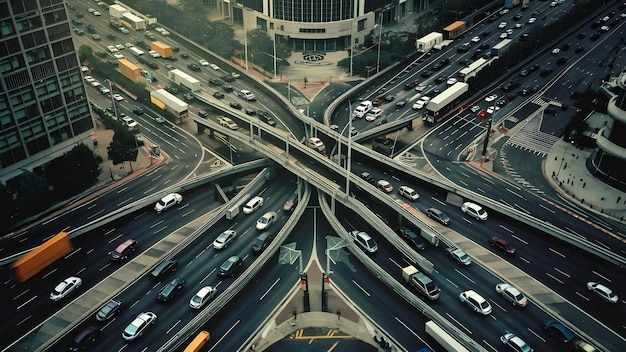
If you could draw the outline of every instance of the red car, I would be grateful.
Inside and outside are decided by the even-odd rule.
[[[516,249],[504,239],[494,236],[489,239],[489,244],[490,242],[491,246],[505,253],[506,255],[513,256],[516,254]]]

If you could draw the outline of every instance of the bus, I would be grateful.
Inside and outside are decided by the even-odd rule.
[[[451,109],[455,107],[455,105],[459,104],[467,91],[468,91],[469,85],[463,82],[457,82],[430,100],[426,106],[426,110],[424,114],[424,121],[428,124],[433,125],[443,120],[447,116]]]
[[[459,81],[466,82],[470,78],[474,77],[481,70],[485,67],[489,65],[490,59],[479,58],[479,59],[472,63],[468,66],[459,71],[458,76]]]
[[[184,350],[184,352],[199,352],[202,347],[209,341],[210,337],[210,333],[206,331],[201,331],[193,340]]]

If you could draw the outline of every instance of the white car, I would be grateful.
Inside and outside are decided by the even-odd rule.
[[[480,314],[484,315],[488,315],[492,312],[492,308],[489,302],[473,290],[469,290],[461,293],[459,297],[461,302],[466,304],[468,306],[474,311]]]
[[[398,192],[401,196],[409,200],[413,201],[418,200],[420,196],[419,195],[413,188],[403,185],[399,187]]]
[[[125,44],[126,48],[130,48],[135,46],[131,43],[129,42],[128,42],[126,43]]]
[[[491,102],[497,99],[499,97],[495,94],[491,94],[493,95],[490,95],[485,98],[485,102]]]
[[[88,12],[91,13],[95,12],[95,9],[93,8],[88,8]]]
[[[125,46],[120,44],[118,44],[114,46],[119,50],[124,50],[125,48]]]
[[[117,101],[119,102],[120,101],[124,101],[124,98],[119,94],[113,94],[113,98]]]
[[[115,46],[111,45],[107,46],[107,49],[112,53],[118,52],[118,50]]]
[[[89,83],[93,82],[96,80],[91,76],[84,76],[84,80]]]
[[[499,29],[502,29],[506,27],[507,26],[507,22],[501,22],[498,26]]]
[[[209,66],[209,64],[207,60],[201,59],[200,58],[199,63],[203,66]]]
[[[554,48],[551,52],[552,55],[556,55],[560,53],[560,49],[558,48]]]
[[[504,39],[506,39],[508,37],[508,33],[506,32],[504,32],[500,34],[499,38]]]
[[[393,186],[387,181],[382,179],[378,181],[376,186],[378,188],[386,193],[391,193],[393,190]]]
[[[261,196],[256,196],[250,200],[244,205],[243,209],[243,213],[246,214],[250,214],[259,208],[263,206],[264,200]]]
[[[446,249],[448,255],[455,259],[459,264],[466,265],[466,266],[471,264],[471,259],[462,249],[453,247],[450,247]]]
[[[228,245],[236,236],[236,232],[233,230],[227,230],[223,232],[214,240],[213,245],[214,249],[222,249],[228,246]]]
[[[325,151],[325,146],[323,142],[320,138],[315,137],[311,137],[307,139],[307,146],[310,148],[314,149],[319,152],[321,152]]]
[[[532,17],[528,19],[527,23],[529,24],[533,24],[536,20],[536,18],[534,17]]]
[[[155,204],[154,208],[157,213],[159,213],[170,208],[177,204],[181,203],[183,198],[180,194],[176,193],[170,193],[164,197]]]
[[[533,352],[534,350],[519,337],[511,333],[507,333],[500,337],[501,342],[509,347],[512,351],[521,352]]]
[[[507,29],[506,32],[508,35],[512,35],[513,33],[513,29]]]
[[[370,235],[363,231],[353,230],[349,234],[360,247],[369,253],[372,254],[376,252],[378,248],[377,243],[372,239]]]
[[[473,106],[472,106],[470,110],[472,113],[476,113],[477,112],[481,109],[480,106],[476,105],[475,105]]]
[[[366,114],[365,119],[367,121],[373,121],[383,113],[383,110],[379,108],[375,107],[374,107]]]
[[[211,286],[203,286],[191,299],[189,304],[192,309],[200,309],[216,295],[217,289]]]
[[[524,294],[522,293],[516,288],[506,283],[501,283],[496,285],[495,289],[497,293],[501,295],[515,306],[525,307],[528,303],[528,301]]]
[[[618,301],[618,297],[612,290],[605,286],[601,284],[594,282],[588,282],[587,284],[587,288],[607,301],[611,303],[617,303]]]
[[[124,27],[119,27],[119,31],[124,34],[129,34],[130,32]]]
[[[417,101],[413,104],[412,109],[417,110],[421,109],[430,101],[430,97],[426,96],[423,96]]]
[[[86,66],[81,66],[81,72],[89,72],[90,70],[90,68]]]
[[[96,16],[101,16],[102,15],[99,11],[95,11],[92,13]]]
[[[124,55],[118,52],[118,53],[113,54],[113,56],[117,59],[123,59],[124,57]]]
[[[480,41],[482,39],[478,36],[474,36],[471,40],[471,42],[476,43]]]
[[[227,117],[221,116],[219,117],[218,118],[218,123],[222,126],[226,127],[232,130],[236,130],[238,129],[238,125],[231,119]]]
[[[157,318],[156,314],[152,312],[142,312],[125,328],[122,334],[123,339],[128,341],[132,341],[141,336],[150,325],[154,324]]]
[[[257,220],[256,225],[256,229],[261,231],[267,229],[270,225],[276,221],[277,214],[274,212],[267,212],[261,217]]]
[[[494,106],[491,106],[486,110],[488,114],[493,114],[494,112],[499,110],[500,108],[501,107],[495,106],[495,109]]]
[[[60,300],[65,297],[71,292],[77,288],[82,284],[82,280],[77,277],[69,277],[57,285],[54,289],[50,294],[50,298],[52,301],[56,301]]]
[[[463,212],[477,219],[478,220],[482,220],[484,221],[488,219],[488,214],[483,208],[478,205],[474,203],[468,202],[466,202],[462,204],[461,209]]]
[[[450,86],[453,85],[459,81],[455,78],[449,78],[446,83],[446,84]]]
[[[209,66],[214,70],[218,70],[220,69],[218,65],[214,64],[210,64]]]

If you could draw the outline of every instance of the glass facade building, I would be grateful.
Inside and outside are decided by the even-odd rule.
[[[0,0],[0,181],[5,182],[25,169],[32,170],[69,150],[81,141],[88,142],[94,126],[77,55],[72,38],[70,24],[63,0]]]

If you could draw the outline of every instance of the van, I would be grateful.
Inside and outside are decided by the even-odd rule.
[[[248,101],[256,101],[256,99],[255,95],[251,92],[247,90],[241,90],[238,95],[244,99]]]
[[[117,247],[111,254],[111,260],[114,261],[121,260],[126,258],[133,252],[137,249],[138,245],[137,241],[132,239],[128,239]]]
[[[94,346],[95,342],[99,337],[101,332],[98,328],[94,327],[88,327],[79,333],[70,343],[68,347],[68,351],[76,351],[91,350]]]
[[[243,213],[246,214],[250,214],[259,208],[263,205],[263,198],[258,196],[256,196],[250,200],[244,205],[243,209]]]
[[[360,103],[355,109],[353,113],[353,117],[362,118],[372,109],[373,105],[374,104],[370,101],[366,100]]]
[[[264,251],[269,245],[272,241],[273,239],[273,235],[269,232],[264,232],[258,236],[255,240],[254,244],[252,246],[252,252],[256,254],[258,254]]]

